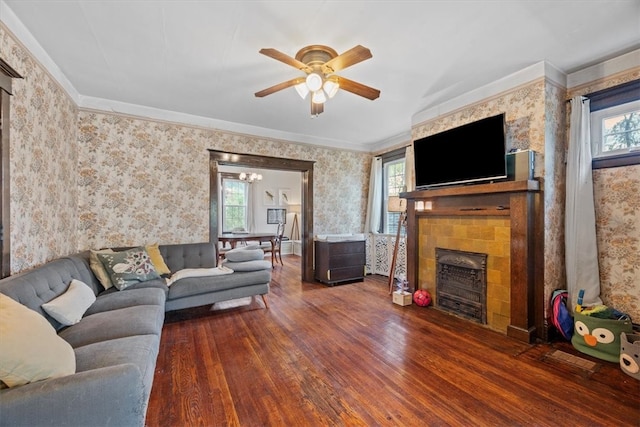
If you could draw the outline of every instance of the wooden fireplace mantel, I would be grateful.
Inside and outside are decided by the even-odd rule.
[[[507,335],[525,342],[533,342],[535,338],[544,339],[543,272],[543,232],[541,184],[539,180],[525,180],[451,187],[401,193],[400,197],[407,199],[407,280],[415,287],[418,282],[419,261],[418,240],[418,218],[426,216],[509,216],[511,233],[510,250],[511,287],[510,292],[510,323],[507,328]],[[416,210],[416,202],[430,203],[430,209]]]

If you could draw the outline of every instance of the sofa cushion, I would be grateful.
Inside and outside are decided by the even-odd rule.
[[[89,258],[90,267],[96,277],[103,286],[105,290],[111,288],[113,284],[107,271],[102,262],[98,257],[98,253],[113,253],[113,249],[104,249],[102,250],[91,250]]]
[[[196,268],[186,269],[180,270],[172,274],[170,278],[166,279],[167,286],[171,286],[175,282],[182,279],[186,278],[195,277],[207,277],[225,275],[229,274],[233,274],[234,271],[230,269],[223,266],[212,268]]]
[[[140,371],[143,382],[141,385],[145,390],[143,395],[148,398],[152,385],[160,341],[160,337],[156,335],[139,335],[135,336],[126,337],[90,344],[74,349],[77,362],[77,372],[84,372],[96,369],[125,364],[134,364]]]
[[[50,315],[63,325],[67,326],[78,323],[88,308],[96,301],[96,297],[87,284],[73,278],[66,292],[41,306]]]
[[[133,284],[159,278],[160,277],[145,249],[141,247],[136,247],[125,251],[109,253],[97,253],[98,257],[106,269],[113,284],[117,289],[122,290]]]
[[[222,265],[231,269],[236,272],[246,272],[262,270],[271,270],[272,266],[271,262],[264,260],[256,260],[241,262],[232,262],[228,260],[224,260]]]
[[[166,264],[162,255],[159,249],[158,242],[150,245],[146,245],[145,248],[158,274],[162,275],[166,275],[171,274],[171,270],[169,268]]]
[[[142,305],[155,305],[164,307],[166,299],[166,292],[162,289],[157,288],[135,289],[129,288],[122,292],[114,292],[104,293],[98,296],[96,300],[85,314],[87,316],[98,313],[130,307]]]
[[[257,245],[255,246],[239,247],[225,252],[225,259],[232,262],[241,262],[257,260],[264,260],[264,251]]]
[[[71,346],[57,335],[55,330],[52,326],[44,317],[7,296],[0,294],[0,380],[10,387],[17,386],[49,378],[55,378],[74,374],[76,369],[75,355]]]
[[[271,267],[269,262],[269,268],[263,270],[239,273],[235,272],[231,274],[209,277],[192,277],[179,280],[170,286],[168,298],[170,300],[201,294],[221,291],[229,289],[266,283],[269,283],[271,278]]]
[[[69,343],[73,348],[98,342],[130,336],[150,334],[160,335],[164,319],[164,308],[156,305],[143,305],[139,306],[129,307],[93,314],[85,317],[77,324],[60,331],[59,336]]]

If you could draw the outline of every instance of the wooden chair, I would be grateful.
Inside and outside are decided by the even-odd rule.
[[[281,222],[278,225],[273,247],[272,248],[271,242],[261,243],[260,247],[262,248],[265,253],[272,253],[272,267],[275,267],[275,263],[279,260],[281,265],[284,265],[282,260],[281,251],[281,243],[284,238],[284,234],[285,224]]]

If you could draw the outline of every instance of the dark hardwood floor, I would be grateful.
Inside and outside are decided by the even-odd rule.
[[[394,306],[388,293],[387,277],[371,276],[364,281],[332,287],[300,281],[299,256],[284,256],[285,267],[275,267],[267,310],[259,297],[242,307],[213,310],[206,307],[167,314],[147,417],[147,426],[549,426],[640,426],[640,382],[624,374],[616,364],[595,359],[575,351],[569,343],[527,345],[473,323],[431,308]]]

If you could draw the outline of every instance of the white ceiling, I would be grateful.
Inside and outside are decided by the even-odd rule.
[[[640,47],[640,0],[559,0],[291,1],[193,1],[113,0],[69,1],[5,0],[1,20],[25,27],[77,92],[79,106],[98,106],[123,112],[144,111],[144,107],[168,111],[215,120],[219,128],[312,143],[367,151],[386,141],[409,141],[411,116],[544,60],[566,74]],[[381,90],[381,96],[374,102],[343,91],[325,105],[325,113],[311,120],[309,106],[292,87],[263,98],[254,98],[254,92],[303,74],[298,70],[258,53],[261,48],[274,48],[293,57],[303,45],[326,44],[341,53],[359,44],[371,49],[373,58],[343,70],[337,74]]]

